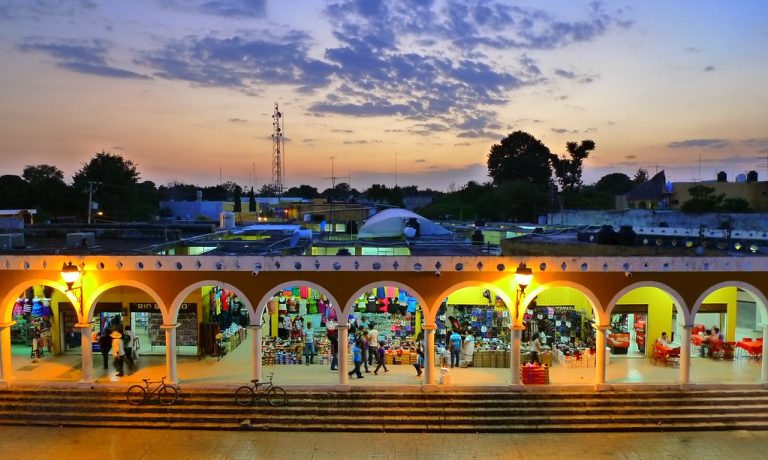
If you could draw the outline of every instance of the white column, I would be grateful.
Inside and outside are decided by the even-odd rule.
[[[160,326],[165,332],[166,354],[166,383],[174,385],[178,384],[177,373],[177,357],[176,334],[176,330],[179,324],[164,324]]]
[[[348,336],[348,325],[337,325],[338,337],[338,355],[339,385],[348,385],[349,381],[348,370],[348,363],[347,359],[349,347]]]
[[[682,328],[682,335],[680,343],[681,347],[680,348],[679,375],[678,380],[681,385],[686,385],[690,383],[691,355],[691,332],[694,325],[684,325]]]
[[[761,366],[761,378],[760,382],[764,384],[768,383],[768,356],[766,352],[768,349],[768,324],[763,324],[763,346]]]
[[[6,323],[0,323],[0,386],[9,386],[12,376],[12,361],[10,333],[11,326],[17,323],[13,321]]]
[[[81,383],[93,383],[93,369],[92,346],[92,332],[91,325],[87,323],[79,323],[74,326],[80,329],[81,337],[81,355],[82,359],[81,374]]]
[[[606,335],[609,325],[598,325],[596,328],[596,358],[595,385],[601,385],[606,383],[606,368],[607,364],[606,355]]]
[[[425,368],[424,370],[425,374],[425,380],[426,384],[435,385],[435,368],[434,364],[435,354],[435,346],[434,341],[436,329],[436,325],[424,325],[425,337],[425,358],[424,362]]]
[[[521,372],[520,368],[521,364],[520,358],[521,350],[521,338],[524,327],[522,326],[516,325],[511,328],[511,340],[512,344],[510,361],[511,381],[511,385],[521,385]]]
[[[262,369],[263,355],[262,340],[263,332],[262,325],[248,325],[250,326],[253,337],[251,353],[252,357],[252,372],[251,379],[258,380],[262,380]]]

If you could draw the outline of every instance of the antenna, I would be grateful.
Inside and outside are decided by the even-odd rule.
[[[397,162],[397,152],[394,152],[394,159],[395,183],[395,187],[397,187],[398,181]]]
[[[273,130],[271,137],[273,142],[272,149],[272,169],[271,184],[274,192],[277,196],[281,196],[283,192],[284,180],[284,158],[282,154],[284,147],[283,114],[281,113],[277,102],[275,102],[272,118]]]

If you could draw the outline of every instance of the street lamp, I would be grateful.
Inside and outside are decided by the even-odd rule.
[[[533,273],[532,269],[526,266],[525,262],[521,262],[515,271],[514,280],[517,286],[515,305],[515,316],[514,320],[516,324],[518,320],[520,303],[524,295],[525,290],[532,280],[533,278]]]
[[[72,292],[77,290],[76,294],[79,305],[80,314],[83,315],[83,287],[81,281],[78,286],[73,286],[81,279],[82,273],[78,266],[69,261],[62,266],[61,275],[68,288],[66,292]]]

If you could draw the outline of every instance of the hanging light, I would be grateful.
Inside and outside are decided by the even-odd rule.
[[[521,291],[525,291],[526,287],[529,285],[533,278],[533,272],[531,268],[527,267],[525,263],[521,262],[517,268],[514,277],[515,283],[519,286]]]
[[[79,268],[70,261],[70,262],[64,264],[61,271],[61,275],[67,285],[68,289],[72,290],[73,285],[80,279],[81,275]]]

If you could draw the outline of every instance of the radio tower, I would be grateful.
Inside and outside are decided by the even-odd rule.
[[[279,110],[278,103],[274,102],[274,111],[272,117],[273,123],[273,132],[271,136],[273,141],[272,156],[272,169],[271,184],[275,194],[278,196],[282,196],[284,184],[284,157],[283,159],[284,144],[283,129],[284,127],[282,114]]]

